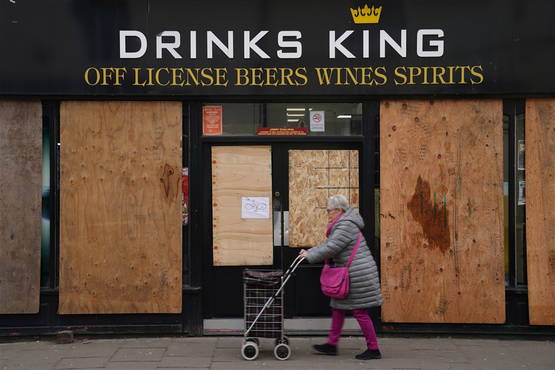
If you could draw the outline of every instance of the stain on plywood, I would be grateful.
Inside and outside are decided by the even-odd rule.
[[[380,115],[380,176],[381,268],[382,288],[385,300],[382,310],[382,319],[387,322],[470,323],[503,323],[505,312],[503,250],[502,103],[498,100],[452,100],[426,101],[413,100],[409,101],[382,101]]]
[[[42,151],[42,109],[40,101],[0,101],[0,274],[0,314],[31,314],[39,312],[40,274],[41,232]]]
[[[555,99],[529,99],[526,103],[526,155],[525,159],[526,181],[526,238],[529,310],[530,323],[534,325],[555,325]]]
[[[336,194],[342,194],[346,196],[352,206],[358,207],[359,201],[359,164],[358,151],[354,150],[289,150],[289,247],[311,247],[319,244],[325,239],[324,235],[327,223],[327,216],[326,211],[328,198]]]
[[[449,214],[446,202],[446,189],[439,193],[435,191],[432,196],[429,182],[425,181],[419,175],[414,192],[407,205],[413,218],[421,225],[424,236],[429,242],[430,248],[437,248],[444,253],[449,249],[450,245]]]
[[[182,109],[180,102],[99,102],[62,102],[60,115],[61,163],[60,216],[60,314],[173,313],[181,312],[182,271],[181,214],[181,145]]]
[[[269,218],[242,218],[242,197],[263,197],[268,198],[271,209],[272,190],[271,150],[269,146],[214,146],[212,150],[212,165],[213,257],[213,266],[273,265],[273,233],[272,210],[268,210]]]

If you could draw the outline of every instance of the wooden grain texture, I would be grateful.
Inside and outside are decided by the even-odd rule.
[[[529,314],[530,324],[537,325],[555,325],[555,99],[529,99],[526,103],[526,122],[525,126],[526,148],[525,164],[526,174],[526,237]]]
[[[267,146],[214,146],[212,150],[212,184],[213,236],[213,266],[224,266],[273,265],[273,231],[271,202],[272,196],[271,148]],[[268,197],[270,206],[268,219],[241,219],[242,197]]]
[[[503,183],[502,160],[503,155],[502,104],[500,100],[451,100],[425,101],[412,100],[408,101],[382,101],[380,113],[381,262],[382,287],[385,301],[382,310],[382,320],[389,322],[461,323],[504,323],[505,317],[503,247]]]
[[[359,201],[359,167],[358,150],[289,150],[289,247],[310,247],[320,244],[325,238],[325,231],[327,223],[327,201],[329,197],[338,194],[342,194],[348,198],[351,205],[358,207]]]
[[[30,314],[39,312],[40,274],[42,162],[42,107],[40,101],[0,101],[0,314]]]
[[[62,102],[60,111],[61,140],[60,279],[60,293],[59,314],[139,313],[181,313],[182,268],[181,217],[181,149],[182,105],[176,102],[99,102]]]

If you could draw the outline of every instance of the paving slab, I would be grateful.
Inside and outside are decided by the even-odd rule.
[[[106,365],[105,369],[112,370],[157,370],[157,362],[111,362]]]
[[[37,370],[54,369],[55,364],[60,360],[58,359],[52,359],[48,360],[42,359],[25,359],[19,358],[17,359],[8,359],[3,365],[2,370]]]
[[[108,361],[108,357],[79,357],[77,358],[63,358],[53,367],[56,369],[77,369],[98,368],[103,368]]]
[[[216,342],[205,342],[203,341],[198,343],[194,342],[177,343],[173,343],[168,346],[164,356],[177,356],[181,357],[186,356],[203,357],[207,357],[212,358],[215,348]]]
[[[166,347],[159,347],[158,345],[155,347],[123,347],[118,349],[115,353],[110,360],[110,362],[159,362],[166,351]]]
[[[178,338],[174,338],[173,343],[187,343],[196,344],[211,345],[215,345],[218,341],[221,338],[215,337],[176,337]]]
[[[149,338],[132,338],[120,339],[113,342],[120,347],[127,347],[131,348],[144,347],[166,347],[171,344],[175,342],[175,338],[171,337],[152,338],[148,337]]]
[[[241,337],[222,337],[224,338],[219,338],[216,345],[216,348],[220,349],[221,348],[241,348],[243,342],[243,338]],[[261,338],[260,341],[263,341],[272,340],[270,339]]]
[[[212,362],[212,358],[207,357],[185,356],[166,356],[157,364],[158,368],[177,368],[181,367],[186,368],[209,368]]]
[[[75,343],[70,344],[59,344],[49,347],[50,351],[60,354],[63,357],[71,358],[84,357],[111,357],[120,347],[119,343],[103,341],[84,341]]]
[[[214,351],[214,355],[212,361],[215,362],[233,362],[239,360],[243,360],[241,356],[240,347],[234,348],[216,348]],[[260,352],[259,358],[263,358],[268,356],[269,351],[262,349]]]
[[[234,363],[224,362],[218,362],[211,365],[210,370],[257,370],[264,369],[261,363],[257,362]]]

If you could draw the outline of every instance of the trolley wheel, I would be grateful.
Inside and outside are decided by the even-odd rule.
[[[288,337],[284,337],[286,336],[279,338],[277,338],[275,339],[274,344],[276,346],[279,344],[283,343],[285,344],[289,344],[289,340]]]
[[[258,344],[253,341],[250,340],[245,342],[242,346],[241,351],[242,357],[246,360],[250,361],[254,360],[258,357],[259,353],[259,348]]]
[[[249,337],[244,341],[247,342],[253,342],[257,345],[260,346],[260,343],[258,338],[254,337]]]
[[[291,354],[291,350],[288,344],[282,343],[280,343],[274,347],[274,356],[279,360],[288,360]]]

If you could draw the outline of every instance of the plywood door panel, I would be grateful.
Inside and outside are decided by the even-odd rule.
[[[353,206],[357,207],[359,202],[359,168],[358,151],[354,150],[289,150],[289,247],[311,247],[319,244],[325,239],[324,235],[327,223],[327,199],[331,196],[337,194],[344,194]]]
[[[382,319],[387,322],[470,323],[503,323],[505,319],[503,245],[502,103],[497,100],[459,100],[425,101],[382,101],[380,115],[381,265],[382,288],[385,300],[382,310]]]
[[[555,325],[555,99],[529,99],[526,103],[526,155],[525,159],[526,177],[526,239],[529,309],[530,323],[534,325]]]
[[[267,146],[214,146],[212,150],[212,187],[213,231],[213,266],[273,265],[273,230],[271,202],[272,194],[271,148]],[[252,219],[242,219],[242,197],[267,197],[269,202],[268,218]]]
[[[0,101],[0,314],[30,314],[39,312],[40,274],[42,161],[42,110],[41,103],[37,101]]]
[[[181,239],[181,143],[182,112],[181,103],[173,102],[62,102],[60,115],[61,129],[60,290],[59,314],[135,313],[181,313],[182,244]]]

